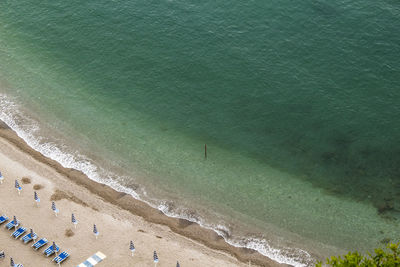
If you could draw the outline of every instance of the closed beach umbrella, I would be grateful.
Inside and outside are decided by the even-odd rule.
[[[16,216],[13,216],[13,220],[14,228],[18,227],[17,226],[18,220],[17,222]]]
[[[34,199],[37,205],[38,205],[39,201],[40,203],[40,197],[39,199],[38,195],[36,191],[34,191]]]
[[[71,220],[71,221],[74,225],[75,229],[77,227],[75,226],[79,223],[78,222],[75,217],[74,214],[75,213],[72,213]]]
[[[30,234],[31,238],[35,240],[36,238],[35,237],[35,233],[34,233],[32,228],[30,228]]]
[[[15,187],[17,190],[19,194],[20,194],[20,193],[22,189],[17,180],[15,180]]]
[[[132,253],[132,257],[134,254],[135,249],[133,241],[130,241],[130,249]]]
[[[52,204],[51,208],[54,212],[57,218],[57,214],[59,211],[56,207],[56,206],[55,202],[52,202]]]
[[[1,173],[0,171],[0,184],[2,184],[2,183],[4,179],[4,178]]]
[[[176,267],[180,267],[180,265],[178,261],[177,262]]]
[[[13,259],[11,256],[10,261],[10,266],[13,267],[15,266],[15,264]]]
[[[53,244],[52,247],[55,254],[57,257],[57,253],[56,244],[53,240]]]
[[[96,224],[94,224],[93,231],[94,234],[96,238],[96,240],[99,234],[98,230],[97,229]]]
[[[159,262],[159,261],[156,251],[155,250],[153,254],[153,258],[155,265]]]

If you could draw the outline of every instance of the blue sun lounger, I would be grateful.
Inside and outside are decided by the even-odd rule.
[[[26,228],[22,227],[19,228],[11,234],[11,237],[15,237],[13,238],[18,239],[22,234],[26,232]]]
[[[34,232],[32,237],[31,233],[29,233],[23,237],[22,237],[21,241],[22,240],[25,244],[28,243],[33,240],[37,238],[37,236]]]
[[[54,263],[60,264],[66,259],[69,257],[69,254],[65,251],[63,252],[52,260],[56,262]]]
[[[49,246],[43,253],[47,256],[45,257],[48,257],[55,253],[56,252],[59,252],[59,248],[56,244],[56,251],[54,251],[53,245]]]
[[[42,247],[49,242],[48,241],[46,238],[43,238],[39,240],[32,245],[32,247],[36,250],[37,250]]]
[[[10,221],[8,224],[7,223],[5,227],[9,230],[11,230],[14,226],[15,228],[19,226],[20,222],[17,220],[15,223],[14,220]]]
[[[2,215],[0,218],[0,225],[8,220],[8,217],[6,215]]]

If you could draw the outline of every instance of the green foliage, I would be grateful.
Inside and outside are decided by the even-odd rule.
[[[388,244],[386,251],[380,248],[375,250],[375,255],[368,253],[368,256],[363,256],[357,252],[350,252],[342,257],[341,256],[337,257],[333,256],[329,259],[328,257],[326,264],[327,266],[338,267],[400,267],[400,252],[399,243],[395,244]],[[315,267],[323,267],[322,262],[318,262]]]

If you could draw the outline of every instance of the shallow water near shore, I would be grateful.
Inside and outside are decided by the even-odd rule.
[[[232,242],[257,249],[276,260],[297,265],[308,264],[316,258],[350,249],[366,250],[382,244],[389,239],[396,242],[400,216],[400,151],[397,146],[400,135],[400,33],[399,4],[394,2],[356,1],[311,1],[295,4],[290,1],[233,3],[166,1],[160,2],[132,1],[128,2],[106,1],[67,2],[45,1],[35,5],[22,1],[0,3],[0,76],[2,96],[1,117],[37,149],[45,151],[65,165],[83,170],[91,177],[127,191],[158,206],[168,214],[184,216],[216,228]],[[208,158],[204,159],[204,143],[208,146]]]

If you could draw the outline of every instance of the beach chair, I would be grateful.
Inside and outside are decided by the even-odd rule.
[[[60,264],[66,259],[69,257],[69,254],[65,251],[63,252],[52,260],[55,261],[56,264]]]
[[[32,246],[35,250],[37,250],[44,246],[44,245],[48,243],[48,240],[45,238],[41,238],[41,239],[34,243]]]
[[[77,267],[82,267],[93,266],[99,263],[105,259],[106,257],[106,255],[99,251],[90,257],[85,261],[78,265]]]
[[[22,227],[19,228],[11,234],[11,237],[15,237],[13,238],[18,239],[22,234],[26,232],[26,228]]]
[[[14,220],[13,220],[11,221],[10,222],[6,224],[5,228],[7,228],[9,230],[11,230],[14,226],[15,228],[19,226],[20,222],[17,220],[15,223]]]
[[[31,233],[29,233],[23,237],[22,237],[21,241],[22,240],[25,244],[30,242],[31,241],[36,239],[37,237],[38,236],[34,233],[33,232],[33,237]]]
[[[8,219],[9,218],[5,215],[1,215],[3,216],[0,216],[0,225],[7,221]]]
[[[56,252],[59,252],[59,248],[56,244],[56,251],[54,251],[53,245],[49,246],[43,253],[47,256],[45,257],[48,257],[55,253]]]

